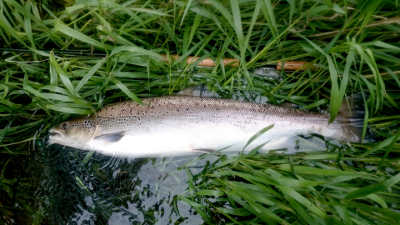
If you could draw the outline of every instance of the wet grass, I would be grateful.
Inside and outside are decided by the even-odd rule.
[[[398,212],[400,197],[399,193],[400,167],[398,158],[390,158],[386,159],[378,154],[365,155],[364,151],[357,149],[329,144],[324,152],[291,155],[273,154],[256,154],[242,155],[231,158],[223,157],[218,161],[204,168],[202,172],[195,174],[188,172],[191,178],[188,192],[179,198],[193,207],[207,223],[214,224],[366,224],[396,224],[400,216]]]
[[[293,103],[307,110],[329,112],[333,121],[345,97],[359,93],[365,105],[364,135],[368,126],[375,139],[372,143],[351,145],[345,148],[335,148],[315,159],[314,154],[288,157],[274,155],[240,156],[232,160],[222,159],[219,163],[207,168],[194,180],[191,195],[186,198],[208,220],[211,216],[231,222],[326,223],[330,220],[347,224],[372,223],[390,223],[398,217],[398,155],[400,150],[399,109],[400,91],[399,1],[275,1],[271,0],[215,1],[65,1],[60,5],[50,1],[35,3],[28,1],[6,0],[0,2],[0,47],[30,49],[31,53],[2,51],[0,65],[0,148],[1,160],[0,205],[1,219],[9,223],[18,219],[18,215],[31,215],[26,222],[39,224],[43,216],[31,194],[39,179],[29,175],[29,165],[36,150],[35,143],[42,141],[49,127],[68,118],[92,113],[109,103],[130,99],[136,101],[144,97],[168,95],[188,86],[202,84],[226,97],[240,90],[255,90],[268,97],[273,104]],[[313,63],[314,67],[305,71],[281,72],[282,80],[272,81],[252,76],[255,68],[289,60],[303,60]],[[189,55],[214,58],[218,63],[217,68],[207,69],[185,64],[184,58]],[[234,68],[220,63],[225,56],[240,60],[240,67]],[[180,54],[183,58],[167,63],[162,60],[162,54]],[[204,208],[212,199],[217,199],[220,205]],[[243,196],[242,192],[249,189],[254,190],[254,195]],[[62,52],[58,50],[85,50],[77,52]],[[265,196],[259,201],[255,201],[259,195]],[[324,171],[333,173],[324,176]]]

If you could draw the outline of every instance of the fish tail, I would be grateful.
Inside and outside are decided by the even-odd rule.
[[[365,116],[364,103],[363,99],[361,95],[356,94],[346,98],[343,102],[337,119],[342,125],[347,139],[352,142],[362,142],[362,136],[364,124]]]

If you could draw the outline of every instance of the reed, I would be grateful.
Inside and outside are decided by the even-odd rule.
[[[30,177],[29,165],[35,152],[35,143],[40,142],[49,128],[60,121],[76,116],[90,114],[110,103],[130,99],[136,101],[146,97],[172,94],[186,87],[201,84],[225,97],[244,90],[256,91],[268,97],[272,104],[293,103],[306,110],[329,112],[332,120],[336,117],[345,98],[356,93],[363,99],[365,115],[364,135],[368,130],[374,134],[374,141],[367,144],[356,144],[298,156],[262,155],[239,156],[232,159],[223,159],[192,179],[195,185],[183,199],[191,204],[208,221],[216,218],[235,223],[322,223],[338,222],[346,224],[387,224],[398,221],[399,170],[398,163],[400,147],[399,112],[400,63],[399,26],[400,2],[389,0],[370,1],[254,0],[161,1],[157,0],[125,1],[40,1],[0,0],[0,47],[31,49],[26,53],[2,51],[0,63],[0,219],[10,223],[21,213],[27,215],[25,224],[40,224],[46,213],[38,209],[33,193],[40,178]],[[253,70],[259,67],[292,60],[307,61],[316,66],[303,71],[280,71],[282,80],[271,80],[253,76]],[[217,64],[212,68],[203,68],[185,62],[188,56],[213,59]],[[233,58],[239,61],[239,67],[224,66],[223,58]],[[70,50],[84,49],[86,54],[61,54],[59,50]],[[164,62],[163,55],[181,55],[178,60]],[[203,208],[214,201],[218,203],[208,209]]]

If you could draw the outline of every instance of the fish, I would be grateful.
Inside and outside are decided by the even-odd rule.
[[[261,151],[267,151],[272,148],[281,146],[291,138],[299,135],[316,134],[343,142],[360,142],[360,134],[359,121],[355,122],[349,118],[339,116],[334,122],[330,123],[328,114],[308,112],[293,108],[282,107],[265,103],[261,104],[230,99],[204,98],[192,96],[163,96],[143,99],[141,104],[133,101],[120,102],[109,105],[91,116],[63,122],[49,131],[49,144],[57,144],[85,150],[94,151],[107,155],[126,157],[147,157],[178,156],[197,153],[212,152],[225,148],[234,152],[258,147]],[[271,128],[249,143],[253,136],[267,127]]]

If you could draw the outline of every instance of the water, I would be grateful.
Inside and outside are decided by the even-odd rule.
[[[196,156],[150,159],[134,159],[110,157],[99,154],[61,146],[53,145],[42,150],[41,159],[45,166],[41,176],[43,181],[38,192],[42,199],[43,204],[48,210],[50,224],[152,224],[202,224],[201,217],[194,212],[188,205],[178,200],[177,195],[186,192],[188,176],[187,171],[180,168],[184,167],[193,173],[198,173],[206,162],[214,160],[215,156],[210,155],[201,160]]]
[[[53,224],[68,224],[72,225],[101,224],[117,225],[134,224],[202,224],[202,218],[183,201],[179,201],[178,196],[185,194],[189,179],[188,173],[193,174],[199,173],[207,162],[213,162],[217,157],[212,154],[197,155],[181,157],[136,159],[111,157],[92,152],[55,145],[50,145],[39,150],[40,154],[39,159],[44,167],[40,176],[42,181],[38,194],[43,206],[49,212],[48,223]],[[312,151],[324,149],[325,142],[316,136],[306,137],[297,137],[290,140],[295,143],[295,148],[288,151]]]
[[[184,196],[190,179],[189,174],[198,174],[206,163],[215,161],[216,156],[208,154],[200,158],[196,155],[181,157],[133,159],[129,158],[117,158],[57,145],[50,146],[42,146],[39,150],[38,161],[44,166],[40,175],[42,181],[41,186],[37,193],[44,209],[49,213],[47,223],[52,224],[69,224],[73,225],[100,224],[118,225],[133,224],[202,224],[202,218],[183,201],[179,201],[179,196]],[[288,152],[311,151],[325,149],[325,141],[315,136],[308,137],[294,137],[288,140],[283,147],[289,147]],[[260,103],[266,102],[267,98],[249,93],[238,93],[231,98],[242,100],[249,100]],[[218,94],[205,91],[196,87],[189,94],[197,96],[218,97]]]

